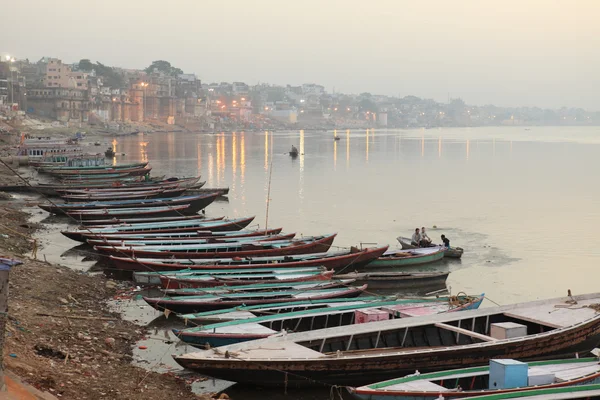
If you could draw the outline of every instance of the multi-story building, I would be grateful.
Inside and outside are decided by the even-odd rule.
[[[75,88],[84,90],[88,90],[88,73],[81,71],[73,71],[71,67],[67,64],[65,64],[60,60],[55,58],[51,58],[47,60],[46,73],[43,81],[44,87]]]
[[[28,102],[28,112],[42,116],[55,119],[64,122],[87,122],[89,115],[89,103],[86,90],[76,88],[72,88],[52,87],[54,88],[32,89],[28,90],[27,94]]]

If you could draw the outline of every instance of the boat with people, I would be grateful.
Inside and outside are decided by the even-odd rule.
[[[367,284],[359,287],[348,287],[305,291],[301,290],[294,291],[294,290],[251,293],[235,293],[224,295],[217,295],[209,294],[197,296],[152,297],[142,297],[147,304],[160,311],[168,310],[169,312],[184,313],[207,311],[245,305],[251,305],[266,304],[276,302],[291,302],[304,299],[313,299],[354,298],[360,296],[367,287]]]
[[[268,315],[242,320],[224,322],[179,330],[173,330],[174,334],[185,343],[203,347],[208,346],[215,347],[264,338],[274,335],[304,332],[333,327],[343,327],[349,329],[355,325],[379,321],[459,311],[471,309],[477,309],[483,300],[483,296],[464,296],[457,298],[447,298],[429,299],[423,298],[388,300],[358,304],[345,304],[334,307],[322,308]]]
[[[314,331],[289,334],[175,356],[175,360],[182,366],[212,377],[241,383],[266,386],[363,385],[412,373],[417,370],[423,373],[485,365],[491,358],[509,358],[527,361],[568,355],[591,350],[600,342],[600,314],[596,311],[600,300],[600,292],[467,311],[354,325],[352,330],[342,327],[322,329]]]
[[[590,357],[530,362],[522,362],[510,359],[490,359],[488,366],[473,367],[421,374],[415,373],[402,377],[358,387],[347,388],[354,398],[365,400],[433,400],[442,397],[446,399],[471,399],[487,395],[501,396],[496,398],[514,398],[512,397],[501,397],[511,394],[515,396],[526,392],[544,389],[547,390],[582,385],[600,383],[600,363],[598,357]]]
[[[370,263],[365,267],[366,269],[377,268],[396,268],[419,265],[435,262],[441,260],[444,256],[444,249],[441,247],[431,247],[429,248],[421,248],[409,250],[392,249],[387,251],[380,257]]]
[[[464,249],[460,247],[452,247],[448,248],[446,247],[444,251],[444,257],[449,258],[461,258],[464,251]],[[406,237],[399,236],[396,240],[400,243],[403,250],[418,249],[419,247],[412,244],[410,238]],[[441,245],[432,244],[433,247],[444,247]]]

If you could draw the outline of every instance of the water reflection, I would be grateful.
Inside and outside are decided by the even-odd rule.
[[[336,170],[337,162],[337,145],[338,145],[337,141],[334,141],[333,157],[334,159],[334,170]]]
[[[300,203],[302,204],[304,200],[304,163],[305,139],[305,135],[304,130],[300,130],[299,153],[300,160],[299,173],[299,191],[298,196],[299,194]]]
[[[366,133],[366,160],[368,163],[369,159],[369,131],[367,128]]]
[[[264,154],[265,159],[264,168],[266,172],[268,170],[269,154],[269,132],[267,131],[265,131],[265,156]]]
[[[466,141],[466,160],[469,160],[470,150],[470,141],[468,138]]]
[[[224,173],[226,164],[225,147],[225,135],[223,132],[218,140],[220,141],[220,157],[218,158],[217,167],[217,184],[220,185],[224,180]]]
[[[111,141],[112,146],[112,150],[114,154],[112,161],[112,166],[117,165],[116,153],[117,151],[117,145],[118,143],[116,139],[113,139],[112,143]]]
[[[243,132],[241,133],[240,142],[240,160],[241,180],[241,184],[243,188],[243,186],[245,177],[245,133]]]
[[[141,161],[144,162],[148,162],[148,157],[146,149],[148,142],[140,142],[140,153]]]
[[[232,135],[232,189],[235,190],[235,184],[237,181],[236,177],[237,167],[237,137],[235,132],[233,132]]]
[[[208,156],[208,181],[207,179],[208,186],[214,186],[214,164],[213,153],[209,151]]]
[[[197,147],[197,171],[196,176],[198,176],[202,174],[202,153],[201,140],[202,139],[198,138]]]
[[[349,166],[350,154],[350,131],[349,128],[346,132],[346,168],[350,167]]]
[[[442,154],[442,140],[441,135],[438,140],[438,158],[441,158]]]
[[[421,157],[424,157],[424,153],[425,145],[424,136],[422,136],[421,139]]]

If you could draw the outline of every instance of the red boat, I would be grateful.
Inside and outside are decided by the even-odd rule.
[[[341,272],[349,272],[365,265],[383,255],[388,247],[370,248],[360,250],[352,250],[345,252],[306,254],[298,254],[289,256],[269,257],[249,257],[243,258],[239,257],[215,260],[199,259],[184,259],[176,260],[145,258],[109,256],[109,262],[117,269],[129,271],[176,271],[186,269],[198,270],[231,269],[247,269],[276,267],[281,268],[291,268],[321,266]],[[136,252],[137,257],[140,252]]]
[[[87,243],[93,246],[97,246],[134,247],[143,248],[143,246],[165,245],[172,245],[202,243],[210,244],[211,243],[229,243],[243,241],[267,241],[290,240],[295,237],[295,233],[290,233],[288,234],[282,234],[266,236],[258,236],[254,237],[238,238],[221,237],[213,238],[196,238],[164,239],[161,241],[146,241],[143,239],[123,241],[113,240],[107,240],[106,238],[88,239]]]
[[[161,286],[164,289],[206,288],[209,287],[250,285],[255,284],[269,284],[280,283],[282,284],[294,282],[327,281],[333,277],[334,271],[325,271],[321,273],[312,275],[308,274],[303,274],[291,275],[297,277],[291,277],[287,279],[274,277],[271,279],[259,279],[253,280],[252,278],[238,279],[233,278],[229,279],[225,279],[218,277],[211,279],[193,279],[177,278],[173,276],[160,276]],[[319,287],[322,289],[331,288],[340,286],[339,281],[333,283],[328,287]],[[181,295],[183,294],[171,293],[173,295]]]
[[[95,250],[101,253],[113,255],[124,255],[148,257],[163,258],[221,258],[255,256],[277,256],[299,254],[309,254],[314,253],[327,252],[332,244],[337,234],[328,235],[319,237],[312,240],[301,240],[287,241],[282,243],[274,242],[260,242],[250,243],[242,242],[227,244],[218,244],[194,246],[198,248],[205,246],[204,251],[195,251],[182,249],[181,251],[156,250],[148,249],[149,246],[135,247],[94,246]]]
[[[184,188],[175,188],[173,189],[157,189],[145,191],[123,192],[90,193],[86,194],[61,194],[60,197],[68,201],[73,201],[77,202],[84,201],[101,201],[112,200],[116,198],[123,200],[137,199],[168,198],[179,197],[188,189]]]

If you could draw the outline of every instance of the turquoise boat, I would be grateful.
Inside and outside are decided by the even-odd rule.
[[[461,304],[456,306],[447,298],[423,299],[405,299],[357,304],[343,305],[336,307],[314,309],[257,317],[244,320],[231,321],[181,330],[173,330],[176,336],[186,343],[202,347],[215,347],[229,345],[246,341],[264,338],[290,331],[296,333],[328,328],[347,326],[350,332],[352,325],[391,319],[405,318],[415,315],[429,315],[478,308],[483,300],[483,296],[465,297],[460,298]]]
[[[222,281],[223,285],[217,286],[197,288],[162,289],[163,293],[168,296],[193,296],[206,294],[225,293],[252,292],[277,291],[286,290],[313,290],[333,288],[350,285],[356,281],[349,279],[342,280],[338,279],[331,279],[333,280],[311,281],[299,281],[274,283],[254,284],[249,284],[232,286],[227,284],[228,280]]]
[[[144,162],[142,163],[138,163],[115,165],[109,165],[105,164],[103,165],[81,166],[61,166],[43,167],[39,168],[40,172],[45,172],[52,173],[56,172],[78,170],[115,170],[117,171],[121,169],[141,168],[145,167],[149,162]]]
[[[600,384],[590,384],[588,385],[584,385],[544,389],[537,389],[513,393],[497,394],[471,397],[470,400],[506,400],[510,399],[515,400],[556,400],[595,399],[600,398]]]
[[[533,392],[541,389],[546,390],[548,395],[555,394],[557,389],[567,393],[577,385],[600,383],[600,364],[597,358],[582,358],[580,359],[568,359],[523,363],[513,360],[490,360],[489,366],[467,368],[422,374],[417,373],[400,378],[372,384],[356,388],[348,388],[349,392],[356,398],[363,400],[435,400],[440,398],[449,399],[499,399],[520,398],[528,392]],[[510,379],[502,380],[504,371]],[[547,399],[555,399],[558,397],[547,397]],[[518,381],[523,382],[519,387]]]
[[[313,309],[321,309],[343,305],[359,304],[363,304],[371,302],[390,301],[395,299],[395,297],[370,296],[361,296],[360,298],[354,299],[345,298],[318,300],[306,300],[293,302],[265,304],[261,305],[245,306],[187,314],[178,314],[179,318],[183,319],[186,324],[190,323],[194,325],[204,325],[230,321],[239,320],[244,320],[265,315],[269,315]]]
[[[394,268],[411,266],[432,263],[441,260],[444,256],[444,248],[440,247],[430,247],[428,248],[423,248],[404,250],[393,249],[387,251],[380,257],[367,264],[365,268]]]

